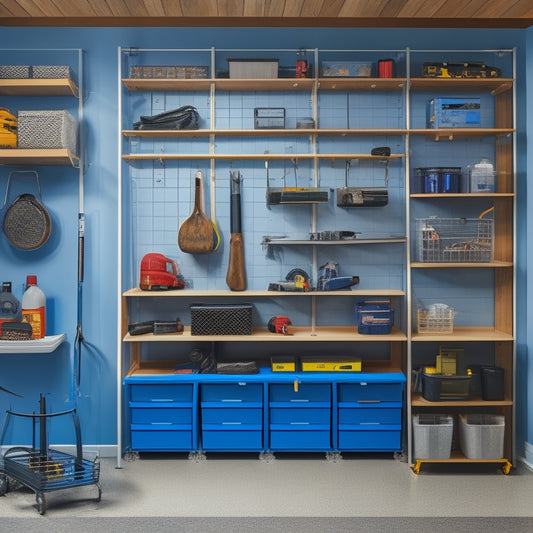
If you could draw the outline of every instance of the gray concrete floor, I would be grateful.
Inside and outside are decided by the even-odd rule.
[[[274,516],[297,517],[392,517],[396,516],[427,517],[533,517],[533,472],[520,463],[506,476],[497,465],[423,465],[419,475],[415,474],[406,463],[394,458],[391,454],[344,454],[338,460],[328,460],[324,454],[277,454],[273,460],[261,460],[258,454],[222,454],[210,453],[202,460],[191,459],[185,454],[144,454],[132,460],[122,461],[122,468],[116,468],[115,458],[101,458],[100,484],[102,491],[102,501],[96,501],[97,489],[94,485],[47,493],[47,516],[62,517],[257,517]],[[0,500],[0,517],[38,516],[33,492],[16,484]]]

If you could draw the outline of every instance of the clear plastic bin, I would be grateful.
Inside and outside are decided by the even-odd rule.
[[[454,321],[455,312],[453,308],[452,308],[438,304],[427,309],[417,309],[417,316],[418,334],[452,334]]]

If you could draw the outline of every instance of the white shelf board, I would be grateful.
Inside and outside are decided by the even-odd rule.
[[[0,354],[47,353],[51,353],[62,343],[66,340],[66,334],[63,333],[58,335],[46,336],[42,339],[22,340],[0,340]]]

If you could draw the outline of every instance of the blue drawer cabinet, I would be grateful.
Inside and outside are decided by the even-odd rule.
[[[239,382],[218,384],[204,383],[200,384],[200,407],[202,448],[207,451],[259,451],[263,449],[263,384],[240,381]]]
[[[128,405],[131,449],[137,451],[285,451],[289,452],[336,451],[401,451],[401,437],[403,422],[403,401],[405,377],[400,372],[368,373],[324,373],[320,372],[294,373],[275,373],[262,368],[259,374],[238,376],[209,374],[158,376],[133,376],[125,378],[125,388]]]
[[[192,384],[137,384],[131,386],[129,403],[131,426],[131,449],[137,451],[189,451],[194,448],[193,429],[193,409],[194,397]]]
[[[357,383],[344,383],[338,384],[338,450],[343,451],[399,451],[401,447],[403,388],[403,383],[374,383],[361,382]]]
[[[332,449],[331,432],[331,420],[332,392],[330,383],[301,383],[297,382],[269,385],[269,448],[273,451],[327,451]]]

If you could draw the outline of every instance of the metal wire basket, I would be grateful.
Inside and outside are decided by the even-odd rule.
[[[418,262],[438,262],[453,263],[476,262],[491,262],[493,258],[493,240],[494,233],[493,220],[489,218],[442,218],[432,217],[416,219],[416,256]]]

